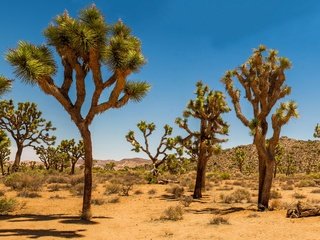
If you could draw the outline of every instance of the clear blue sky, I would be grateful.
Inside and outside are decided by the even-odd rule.
[[[131,103],[119,110],[112,110],[96,118],[91,127],[94,147],[94,159],[120,159],[126,157],[145,156],[130,151],[131,147],[125,140],[124,136],[129,129],[136,129],[136,124],[139,120],[154,121],[160,132],[154,136],[156,142],[159,137],[163,126],[166,122],[174,126],[174,119],[180,116],[188,100],[192,98],[196,80],[202,80],[214,89],[224,90],[220,80],[226,70],[232,69],[241,64],[250,56],[252,49],[262,44],[279,50],[280,55],[288,57],[293,63],[293,67],[287,74],[288,83],[292,88],[292,93],[288,99],[296,100],[299,106],[300,118],[292,121],[283,128],[282,135],[300,139],[312,139],[313,130],[316,123],[320,121],[320,111],[318,103],[320,84],[318,72],[320,68],[320,1],[314,0],[196,0],[141,0],[137,1],[125,0],[106,0],[96,1],[74,0],[65,1],[17,0],[2,0],[1,5],[0,26],[1,32],[0,57],[0,73],[14,79],[11,67],[3,58],[9,48],[14,48],[19,40],[26,40],[36,44],[45,43],[42,33],[55,16],[67,9],[72,16],[76,16],[79,10],[93,3],[101,10],[109,23],[113,23],[120,18],[132,29],[134,34],[141,39],[144,54],[148,62],[138,74],[132,75],[131,79],[147,80],[152,86],[152,90],[140,104]],[[52,121],[57,128],[56,134],[59,141],[65,138],[79,138],[78,132],[68,115],[54,98],[43,94],[38,88],[24,85],[17,78],[10,93],[3,98],[12,98],[16,101],[32,101],[37,103],[45,118]],[[229,142],[223,146],[227,147],[253,142],[247,130],[237,119],[233,111],[224,117],[231,124]],[[22,159],[34,159],[34,154],[31,149],[24,151]],[[251,113],[249,105],[243,109],[245,113]],[[180,132],[175,126],[176,134]]]

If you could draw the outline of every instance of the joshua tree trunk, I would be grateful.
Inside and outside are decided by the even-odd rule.
[[[261,156],[259,156],[259,183],[258,204],[258,209],[262,211],[268,208],[268,205],[270,197],[270,190],[271,190],[274,173],[275,161],[272,159],[265,159]]]
[[[17,151],[15,156],[15,160],[13,165],[12,168],[12,172],[14,172],[18,171],[20,165],[21,157],[23,149],[23,146],[21,144],[17,144]]]
[[[79,126],[79,128],[81,135],[83,139],[85,154],[85,159],[84,166],[85,164],[84,173],[84,185],[83,204],[81,219],[88,220],[91,218],[91,206],[92,184],[92,165],[93,163],[92,148],[91,133],[88,127],[83,124],[84,125]]]
[[[207,157],[206,159],[203,155],[199,157],[197,167],[197,174],[195,187],[193,197],[195,199],[200,199],[202,196],[202,191],[204,187],[205,183],[205,175],[206,171]]]
[[[1,172],[3,176],[5,175],[4,170],[4,166],[3,161],[0,161]]]
[[[70,175],[74,175],[75,173],[75,168],[76,162],[71,162],[71,168]]]

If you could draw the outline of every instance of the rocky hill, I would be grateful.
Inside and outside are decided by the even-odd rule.
[[[282,149],[282,153],[279,161],[278,168],[278,172],[285,173],[283,174],[294,172],[302,172],[307,173],[320,171],[320,141],[316,140],[308,140],[308,141],[292,139],[287,137],[281,137],[280,141],[280,145]],[[243,145],[228,149],[223,150],[220,154],[216,156],[210,161],[208,166],[211,170],[228,171],[237,171],[238,169],[236,165],[235,157],[237,149],[241,149],[244,153],[245,162],[244,165],[244,172],[248,173],[257,171],[257,165],[258,161],[255,147],[252,143],[247,145]]]

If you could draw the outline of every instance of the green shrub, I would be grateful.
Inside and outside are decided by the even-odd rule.
[[[5,215],[9,213],[14,211],[17,208],[18,204],[16,200],[12,198],[7,198],[3,197],[5,198],[0,198],[0,215]]]
[[[183,219],[183,214],[184,212],[182,207],[178,205],[179,206],[172,206],[164,210],[163,214],[160,219],[163,220],[168,220],[175,221]]]
[[[43,185],[44,181],[44,177],[36,174],[30,174],[19,172],[21,173],[14,173],[6,177],[4,181],[5,186],[10,187],[11,189],[19,191],[25,189],[33,191],[39,191]]]
[[[49,176],[47,180],[45,181],[50,184],[53,183],[69,183],[70,181],[70,177],[62,175],[53,175]]]
[[[231,175],[230,174],[226,172],[222,172],[221,174],[220,172],[219,178],[222,180],[227,180],[231,178]]]

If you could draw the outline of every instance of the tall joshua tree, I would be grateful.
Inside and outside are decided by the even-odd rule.
[[[320,138],[320,125],[318,124],[317,124],[314,131],[314,137],[316,138]]]
[[[176,148],[178,142],[177,138],[170,137],[172,133],[173,128],[166,124],[164,127],[164,132],[161,138],[158,146],[154,155],[149,148],[149,138],[156,128],[155,123],[147,123],[144,121],[142,121],[137,124],[137,126],[142,133],[144,142],[144,145],[142,145],[136,140],[134,131],[131,131],[126,135],[126,139],[133,147],[132,151],[139,152],[141,151],[147,154],[153,164],[152,172],[154,177],[158,177],[158,168],[167,160],[174,156],[174,154],[168,152],[171,150],[176,149],[177,153],[181,153],[181,149]]]
[[[72,18],[66,12],[56,18],[54,22],[45,30],[44,34],[47,40],[47,44],[38,46],[25,42],[19,42],[17,49],[11,49],[7,55],[7,60],[14,66],[16,74],[26,83],[38,85],[45,93],[54,97],[61,104],[77,127],[83,139],[85,151],[84,189],[82,213],[82,219],[90,220],[91,214],[92,166],[93,162],[91,133],[89,128],[95,116],[113,108],[119,108],[125,105],[129,100],[140,101],[146,94],[150,87],[146,82],[134,82],[126,81],[129,75],[139,70],[145,62],[141,49],[141,44],[138,38],[134,37],[128,27],[120,20],[114,25],[107,24],[99,10],[94,5],[81,11],[78,18]],[[53,47],[61,59],[64,75],[62,80],[56,82],[53,78],[58,69],[51,51],[49,47]],[[90,97],[86,88],[93,84],[93,91]],[[74,100],[71,90],[75,86],[75,95]],[[109,73],[109,77],[103,76],[102,71]]]
[[[46,121],[45,119],[41,117],[42,113],[37,108],[36,103],[24,102],[19,103],[16,109],[12,100],[4,100],[0,102],[0,129],[1,129],[9,133],[14,140],[16,144],[17,150],[12,168],[13,171],[17,171],[19,167],[22,153],[24,148],[29,147],[35,147],[41,143],[45,143],[49,145],[53,145],[56,138],[55,136],[50,136],[51,131],[55,130],[50,121]]]
[[[287,58],[279,57],[277,50],[269,50],[266,55],[266,47],[261,45],[259,48],[254,50],[252,56],[245,63],[235,70],[226,72],[222,80],[225,85],[227,91],[231,98],[237,116],[245,126],[249,128],[253,137],[253,142],[257,148],[259,163],[259,183],[258,206],[259,210],[263,211],[268,207],[275,163],[276,150],[279,140],[281,129],[292,117],[298,117],[297,109],[297,105],[292,101],[285,103],[281,103],[280,105],[271,116],[271,126],[273,130],[271,138],[267,139],[268,130],[269,126],[268,117],[273,108],[279,100],[290,94],[291,88],[285,84],[286,77],[284,72],[291,67],[291,63]],[[253,112],[253,118],[250,120],[243,114],[240,103],[240,90],[234,86],[234,78],[237,79],[245,90],[245,97],[252,106]]]
[[[176,119],[176,123],[187,132],[188,136],[182,140],[182,145],[193,155],[197,155],[197,175],[193,198],[198,199],[202,197],[202,190],[205,186],[205,180],[206,166],[209,159],[220,150],[220,143],[226,142],[228,140],[217,137],[220,136],[227,135],[229,126],[223,120],[221,115],[230,111],[230,109],[227,104],[224,96],[222,92],[209,90],[209,86],[204,86],[202,82],[198,82],[196,85],[197,88],[196,93],[196,99],[189,102],[186,109],[183,114],[185,119],[179,118]],[[188,119],[190,117],[200,120],[200,131],[193,131],[189,128]]]
[[[44,167],[48,170],[53,168],[54,166],[56,171],[57,169],[58,163],[60,156],[56,148],[52,146],[44,146],[42,145],[40,146],[35,147],[36,153],[38,156],[40,160],[44,165]]]

